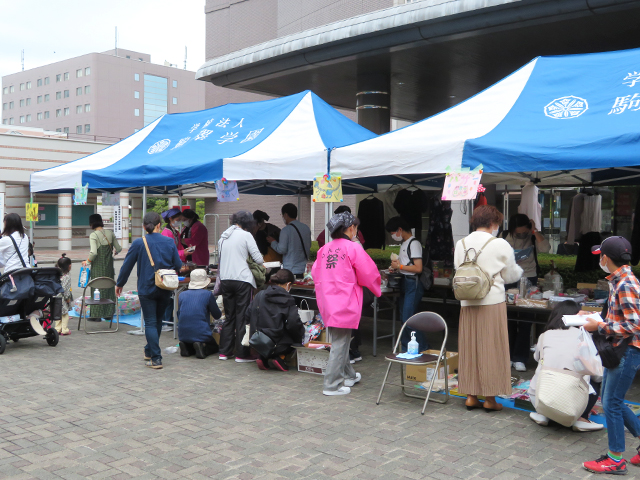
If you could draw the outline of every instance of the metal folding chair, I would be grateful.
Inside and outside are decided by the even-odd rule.
[[[445,320],[439,315],[432,312],[421,312],[414,315],[407,320],[400,331],[399,335],[392,354],[386,355],[386,359],[389,363],[379,395],[376,404],[379,405],[386,384],[400,387],[406,396],[414,398],[424,399],[424,403],[421,414],[424,415],[427,404],[429,400],[438,403],[445,403],[449,400],[448,381],[448,374],[446,354],[446,344],[448,336],[448,330]],[[444,332],[444,337],[439,355],[429,354],[423,354],[413,359],[403,359],[397,357],[402,335],[405,328],[426,333]],[[434,373],[432,376],[427,393],[426,398],[420,395],[410,394],[405,391],[408,388],[413,390],[414,385],[405,385],[405,376],[403,365],[425,366],[435,364]],[[442,400],[431,398],[430,397],[437,374],[439,368],[442,363],[445,374],[445,398]],[[395,363],[400,365],[401,383],[395,384],[387,381],[391,366]]]
[[[83,316],[85,320],[84,325],[84,331],[86,334],[107,333],[114,333],[118,331],[119,327],[119,311],[116,297],[116,301],[108,299],[93,300],[91,293],[95,288],[102,289],[112,288],[116,286],[116,282],[114,279],[107,277],[99,277],[89,281],[82,294],[82,301],[78,326],[78,330],[80,330]],[[116,325],[116,330],[111,330],[113,321],[113,316],[109,324],[109,330],[87,331],[87,322],[85,309],[85,305],[109,305],[111,304],[115,304]],[[89,300],[86,299],[86,293],[89,288]]]

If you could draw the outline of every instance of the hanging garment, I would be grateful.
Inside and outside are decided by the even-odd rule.
[[[587,194],[584,199],[584,208],[582,212],[581,225],[581,229],[580,233],[583,234],[590,232],[600,232],[602,228],[602,195],[589,195]]]
[[[599,270],[600,257],[591,253],[591,248],[596,245],[601,245],[602,239],[600,232],[589,232],[581,236],[576,260],[575,269],[576,272]]]
[[[444,261],[445,268],[453,268],[454,246],[451,222],[452,214],[451,201],[443,201],[438,197],[433,197],[430,199],[429,232],[425,247],[429,249],[430,256],[431,260]]]
[[[631,237],[632,253],[631,264],[635,266],[640,262],[640,196],[639,194],[632,220],[633,224],[632,236]]]
[[[384,208],[384,220],[385,226],[387,221],[394,217],[399,216],[399,214],[393,205],[397,194],[401,189],[401,187],[396,186],[390,188],[386,191],[381,193],[375,194],[375,197],[379,199],[383,202]],[[398,243],[393,240],[389,232],[385,232],[385,245],[393,245]]]
[[[383,249],[385,245],[385,228],[384,206],[382,201],[377,198],[372,197],[361,201],[359,207],[357,216],[360,220],[359,230],[363,233],[365,241],[364,248],[367,249],[373,248],[378,249]]]
[[[542,226],[541,217],[542,207],[538,201],[538,188],[530,182],[527,182],[521,192],[521,200],[517,213],[526,214],[535,225],[537,230],[541,232]]]
[[[566,224],[567,236],[567,244],[573,244],[581,237],[582,221],[582,214],[584,207],[584,198],[587,196],[582,193],[579,193],[573,198],[569,208],[567,226]]]
[[[403,189],[398,192],[393,205],[398,212],[402,219],[406,221],[410,227],[415,229],[415,237],[422,242],[421,236],[422,230],[422,214],[428,207],[428,201],[425,193],[422,189],[413,190]]]

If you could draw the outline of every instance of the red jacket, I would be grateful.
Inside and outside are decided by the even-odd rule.
[[[209,266],[210,258],[208,246],[208,233],[207,229],[200,221],[196,221],[190,228],[189,237],[181,239],[184,244],[190,246],[195,246],[196,248],[192,254],[192,260],[196,265],[205,266]]]

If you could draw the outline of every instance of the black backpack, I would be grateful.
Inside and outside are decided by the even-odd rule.
[[[419,279],[423,286],[425,291],[429,290],[433,284],[433,277],[432,266],[431,262],[428,248],[426,246],[422,248],[422,272],[419,274],[417,274]],[[407,254],[409,258],[411,266],[414,264],[411,254],[411,244],[415,241],[419,241],[414,237],[410,242],[407,248]]]

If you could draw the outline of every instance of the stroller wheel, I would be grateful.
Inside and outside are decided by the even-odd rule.
[[[54,328],[50,328],[47,333],[46,337],[45,338],[49,346],[55,347],[58,344],[59,340],[59,333]]]
[[[5,350],[6,346],[6,341],[5,337],[1,334],[0,335],[0,354],[3,354]]]

